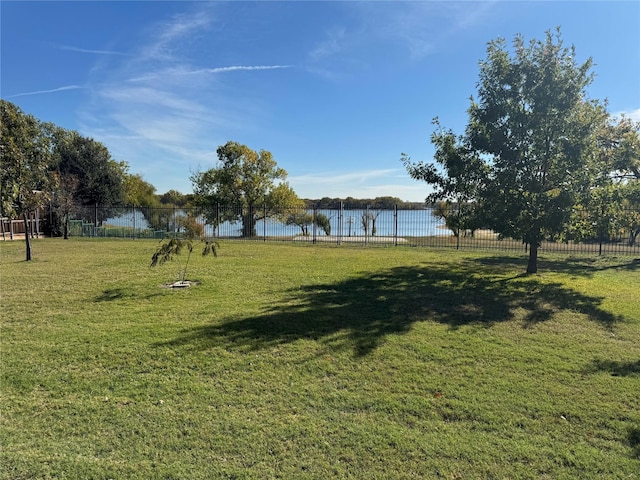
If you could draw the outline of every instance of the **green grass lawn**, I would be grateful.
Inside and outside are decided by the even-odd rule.
[[[160,287],[177,279],[177,263],[148,268],[156,242],[144,240],[34,240],[34,261],[25,263],[23,242],[0,243],[1,291],[0,479],[45,478],[84,479],[337,478],[390,479],[640,478],[640,261],[631,257],[573,257],[542,255],[538,275],[524,276],[526,256],[403,247],[377,248],[222,242],[219,258],[193,256],[188,277],[200,283],[186,290]]]

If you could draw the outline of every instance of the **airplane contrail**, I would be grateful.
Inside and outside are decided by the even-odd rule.
[[[48,90],[44,90],[29,92],[25,92],[6,96],[5,98],[11,98],[25,96],[42,94],[59,92],[64,91],[85,88],[78,85],[68,85],[70,86],[65,86],[53,89]]]

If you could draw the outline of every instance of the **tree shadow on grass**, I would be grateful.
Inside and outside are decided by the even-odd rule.
[[[149,299],[161,295],[160,293],[149,294],[142,296],[136,292],[129,289],[124,288],[120,287],[110,288],[104,290],[101,294],[94,297],[93,301],[97,303],[102,302],[109,302],[121,300],[142,299]]]
[[[640,360],[634,361],[617,361],[596,359],[585,369],[585,373],[608,372],[613,376],[640,376]]]
[[[632,449],[634,458],[640,459],[640,428],[630,428],[628,434],[628,443]]]
[[[333,348],[352,348],[357,356],[363,356],[374,350],[387,335],[407,332],[415,322],[428,320],[445,324],[454,329],[467,325],[491,326],[500,322],[521,319],[525,327],[550,319],[556,311],[571,310],[583,314],[607,328],[611,328],[619,318],[601,308],[601,298],[587,296],[559,283],[544,283],[539,279],[531,276],[505,279],[504,274],[478,273],[477,263],[470,261],[456,265],[430,265],[392,268],[336,283],[307,285],[288,292],[277,304],[267,308],[259,315],[246,318],[230,318],[221,324],[189,329],[168,344],[175,345],[195,343],[201,348],[220,346],[227,348],[258,349],[302,339],[310,339],[322,342]]]
[[[599,271],[611,270],[628,271],[636,271],[640,270],[640,258],[636,259],[632,259],[628,258],[620,259],[613,257],[593,257],[577,256],[564,258],[559,260],[540,258],[538,262],[538,269],[539,273],[552,272],[563,273],[575,276],[584,276],[589,277]],[[492,256],[475,259],[475,262],[493,270],[502,271],[507,268],[522,270],[526,265],[522,257],[510,256]]]

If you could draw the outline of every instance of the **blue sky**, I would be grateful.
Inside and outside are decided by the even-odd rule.
[[[510,41],[519,32],[527,39],[543,39],[546,30],[561,26],[565,45],[575,45],[579,63],[592,56],[596,77],[588,92],[592,98],[608,99],[610,112],[640,118],[640,1],[596,1],[340,2],[117,2],[16,2],[0,1],[1,27],[0,95],[38,118],[104,142],[114,159],[129,162],[131,173],[139,173],[161,193],[170,189],[191,192],[190,174],[216,165],[216,148],[230,140],[271,151],[279,165],[288,171],[290,185],[303,198],[396,196],[409,201],[424,201],[428,187],[409,178],[399,159],[403,151],[416,160],[430,160],[434,153],[429,141],[432,117],[438,116],[445,127],[463,132],[470,95],[475,95],[479,61],[485,57],[487,42],[500,36]]]

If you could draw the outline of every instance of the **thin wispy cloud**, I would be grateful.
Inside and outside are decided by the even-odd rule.
[[[60,45],[56,48],[63,50],[81,53],[100,55],[128,56],[131,56],[131,54],[123,52],[108,50],[89,49],[65,45]]]
[[[399,44],[408,50],[412,59],[419,60],[437,51],[440,46],[448,41],[452,36],[460,34],[461,31],[485,22],[498,0],[487,0],[480,2],[408,2],[403,4],[404,8],[398,8],[374,15],[373,25],[380,34]]]
[[[380,169],[376,170],[362,171],[345,173],[337,172],[327,172],[309,175],[303,175],[292,177],[290,177],[291,181],[295,181],[298,183],[316,183],[320,184],[339,183],[345,184],[343,183],[357,184],[364,183],[373,179],[380,178],[388,179],[392,175],[397,173],[399,169]]]
[[[240,65],[236,66],[191,69],[181,68],[172,68],[138,77],[131,78],[129,81],[134,82],[142,82],[168,76],[186,76],[191,75],[214,74],[241,71],[251,71],[272,70],[292,68],[294,65],[265,65],[243,66]]]
[[[327,172],[310,175],[298,175],[290,176],[288,180],[295,191],[305,191],[307,198],[315,199],[324,197],[343,198],[347,195],[356,198],[373,198],[383,196],[391,196],[403,199],[412,198],[417,199],[426,198],[430,190],[426,184],[413,181],[405,173],[401,175],[401,171],[397,169],[379,169],[366,171],[348,172]]]
[[[383,2],[344,3],[345,16],[338,19],[336,24],[327,30],[324,36],[308,54],[308,70],[328,78],[340,78],[336,71],[374,66],[384,60],[384,55],[391,55],[395,58],[402,58],[402,54],[415,61],[421,60],[437,51],[449,39],[463,30],[483,22],[492,11],[495,1],[482,2],[398,2],[391,4]]]
[[[468,4],[471,2],[459,2],[455,4],[455,8],[452,12],[453,18],[455,22],[453,26],[454,30],[458,30],[484,23],[492,12],[494,8],[501,0],[485,0],[481,2],[473,2],[473,5]]]
[[[146,44],[141,52],[143,56],[149,59],[164,60],[168,60],[175,59],[180,57],[181,41],[197,35],[199,31],[204,31],[211,25],[211,17],[209,12],[205,7],[195,12],[176,15],[168,21],[162,24],[156,25],[151,37],[151,41]]]
[[[310,59],[316,61],[336,54],[342,51],[345,47],[344,43],[347,37],[347,33],[345,27],[335,27],[327,31],[326,38],[321,41],[314,50],[311,51],[309,55]]]
[[[65,91],[81,89],[86,88],[78,85],[70,85],[47,90],[43,90],[19,93],[11,95],[8,95],[4,98],[13,98],[25,96],[35,95],[39,95],[52,93],[56,93]]]
[[[256,66],[235,66],[223,67],[204,69],[203,71],[206,73],[219,73],[237,71],[250,71],[269,70],[291,68],[291,65],[260,65]]]

